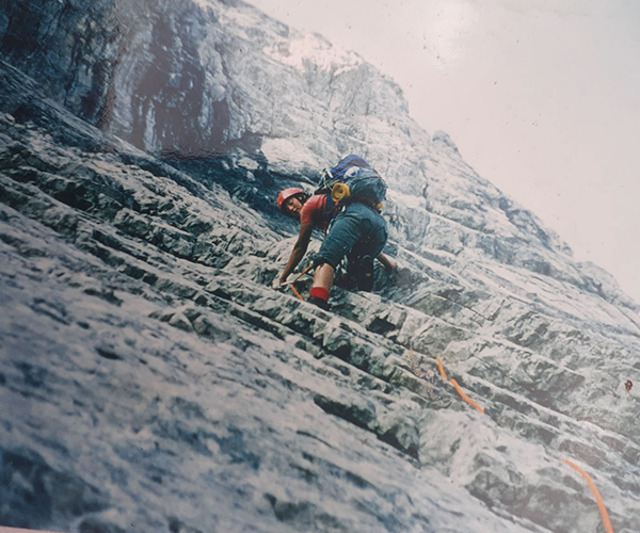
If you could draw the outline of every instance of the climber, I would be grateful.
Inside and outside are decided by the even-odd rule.
[[[393,260],[381,253],[387,238],[387,230],[386,223],[377,209],[365,201],[353,201],[342,206],[335,202],[330,192],[308,195],[301,188],[289,187],[280,192],[277,199],[278,208],[286,215],[300,220],[300,231],[288,261],[279,279],[279,283],[285,283],[289,275],[296,267],[305,255],[314,227],[320,228],[326,236],[314,261],[315,270],[313,283],[309,293],[308,301],[324,309],[328,309],[329,293],[334,281],[336,267],[345,256],[348,260],[347,273],[347,286],[352,288],[356,286],[361,290],[370,291],[373,285],[373,258],[377,257],[388,272],[398,267]]]

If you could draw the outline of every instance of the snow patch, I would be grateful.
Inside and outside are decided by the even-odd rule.
[[[269,162],[269,166],[277,172],[286,172],[290,167],[299,168],[317,168],[320,166],[315,153],[310,150],[295,144],[289,140],[280,138],[274,139],[265,139],[261,149]]]
[[[303,71],[308,63],[325,70],[335,69],[334,75],[338,75],[360,65],[364,62],[356,53],[334,45],[316,35],[306,33],[295,39],[281,41],[264,48],[264,54],[276,61]]]
[[[210,0],[193,0],[194,3],[200,7],[206,10],[208,8],[213,8],[213,6]]]
[[[224,13],[220,13],[218,17],[218,22],[222,25],[228,25],[237,29],[247,29],[260,28],[269,23],[267,17],[253,6],[246,4],[240,4],[231,9],[225,9]],[[207,0],[196,0],[206,6],[212,6]]]

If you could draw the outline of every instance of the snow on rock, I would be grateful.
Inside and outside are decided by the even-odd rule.
[[[427,134],[412,121],[398,86],[355,55],[272,20],[242,1],[61,3],[34,1],[3,6],[0,14],[0,296],[4,305],[0,325],[0,525],[67,531],[510,531],[595,531],[603,528],[597,505],[585,481],[561,459],[573,459],[593,476],[617,532],[640,531],[640,432],[637,427],[640,338],[639,306],[620,291],[614,279],[595,265],[576,262],[560,237],[482,178],[466,162],[446,133]],[[322,311],[271,285],[282,269],[296,237],[297,225],[277,212],[273,199],[283,185],[301,184],[311,191],[321,170],[349,151],[363,154],[387,179],[390,189],[383,213],[390,225],[389,251],[401,265],[394,274],[376,267],[373,294],[332,289],[332,312]],[[305,295],[311,282],[307,275],[295,284]]]
[[[362,64],[363,60],[356,53],[341,48],[332,44],[316,34],[303,33],[295,39],[284,39],[271,45],[264,50],[267,56],[281,63],[294,67],[299,71],[304,74],[307,68],[320,69],[331,71],[334,76],[338,76],[343,73]]]

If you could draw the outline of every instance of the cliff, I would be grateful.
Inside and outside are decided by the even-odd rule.
[[[638,381],[639,306],[620,291],[614,279],[595,265],[579,263],[555,233],[477,174],[444,132],[426,133],[411,118],[399,87],[352,52],[337,49],[323,38],[295,31],[239,1],[102,1],[87,6],[77,1],[3,3],[0,8],[0,285],[2,299],[0,401],[0,525],[73,531],[598,531],[602,526],[597,504],[585,480],[562,459],[568,458],[592,474],[616,531],[640,531],[640,452],[637,389],[624,383]],[[334,289],[330,314],[270,286],[284,264],[298,228],[276,211],[273,199],[281,187],[298,183],[310,189],[320,171],[348,151],[362,154],[383,173],[391,188],[384,212],[391,230],[389,248],[401,266],[395,277],[378,270],[373,294]],[[296,283],[302,294],[310,284],[305,276]]]

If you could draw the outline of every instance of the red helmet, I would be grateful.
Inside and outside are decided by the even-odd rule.
[[[277,199],[277,206],[282,212],[284,204],[286,200],[293,196],[300,195],[298,194],[306,195],[305,191],[300,188],[296,187],[290,187],[286,188],[279,193]]]

